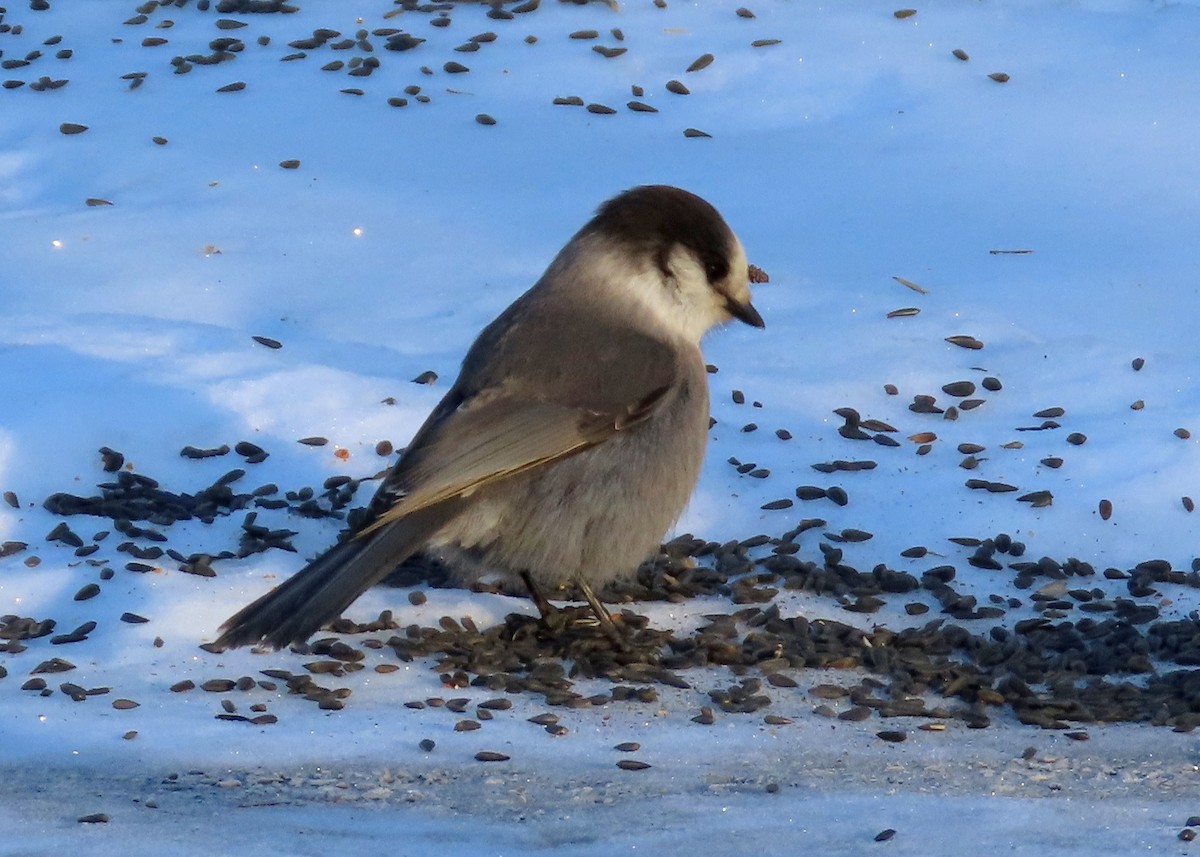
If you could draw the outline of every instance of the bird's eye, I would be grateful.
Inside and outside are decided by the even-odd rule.
[[[715,283],[723,279],[727,276],[729,269],[728,263],[724,260],[710,259],[705,263],[705,273],[709,283]]]

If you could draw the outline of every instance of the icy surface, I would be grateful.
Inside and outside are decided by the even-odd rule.
[[[733,3],[554,4],[504,22],[461,4],[446,29],[383,2],[307,3],[299,14],[229,15],[170,7],[132,26],[133,4],[55,2],[48,12],[9,2],[0,60],[44,55],[0,75],[27,85],[0,91],[0,488],[15,492],[21,508],[0,504],[0,541],[29,541],[29,550],[0,560],[0,614],[57,618],[60,632],[96,620],[88,642],[0,655],[1,854],[87,854],[574,853],[1080,854],[1187,853],[1175,834],[1199,810],[1195,737],[1142,725],[1089,726],[1089,742],[1020,725],[1000,712],[988,731],[816,718],[804,690],[830,677],[798,675],[801,691],[778,695],[770,711],[796,722],[770,727],[757,715],[724,715],[707,728],[689,720],[726,675],[694,677],[694,690],[661,689],[659,702],[560,712],[569,734],[554,739],[525,719],[546,709],[526,696],[475,732],[456,732],[450,711],[401,707],[408,700],[491,693],[445,690],[429,661],[342,679],[355,692],[345,710],[331,713],[284,694],[228,695],[242,706],[264,700],[280,722],[260,728],[216,719],[221,694],[167,691],[177,680],[254,675],[266,665],[300,669],[303,656],[200,651],[222,620],[332,540],[338,524],[263,514],[270,525],[295,529],[298,555],[277,551],[218,565],[219,577],[125,572],[115,532],[101,547],[117,571],[92,601],[71,599],[97,572],[43,537],[60,521],[40,505],[54,491],[90,494],[103,479],[95,450],[106,445],[173,490],[198,490],[235,466],[287,488],[378,472],[377,440],[402,446],[445,389],[474,333],[528,285],[600,201],[635,183],[677,183],[719,207],[771,281],[755,289],[767,330],[725,329],[707,341],[716,424],[701,486],[677,530],[719,541],[783,532],[807,515],[875,534],[844,549],[856,568],[883,562],[918,574],[932,562],[900,558],[900,550],[924,544],[981,594],[1009,592],[946,538],[1011,533],[1030,553],[1124,568],[1155,557],[1187,570],[1200,549],[1200,527],[1181,499],[1200,496],[1200,381],[1197,370],[1200,79],[1194,64],[1200,14],[1194,3],[933,3],[902,19],[890,5],[762,2],[742,19]],[[350,609],[362,621],[392,607],[406,624],[470,615],[481,628],[531,608],[527,600],[441,589],[414,608],[403,590],[376,590]],[[326,26],[347,35],[390,25],[428,40],[407,53],[374,49],[381,66],[366,78],[320,68],[365,53],[322,47],[289,62],[287,43]],[[955,422],[907,410],[914,396],[990,375],[1004,386]],[[61,679],[113,692],[81,702],[17,690],[38,662],[57,655],[77,665]],[[173,526],[169,543],[185,554],[235,545],[240,518]],[[781,609],[864,625],[905,623],[898,601],[876,616],[847,615],[834,600],[786,596]],[[899,450],[838,437],[842,405],[896,426]],[[180,458],[179,448],[252,440],[272,454],[263,464]],[[246,42],[234,61],[172,75],[171,56],[200,53],[223,35]],[[845,486],[851,501],[761,510],[803,484]],[[962,486],[972,476],[1054,493],[1044,509]],[[690,627],[711,605],[635,604],[658,627]],[[879,461],[872,472],[820,475],[810,464],[859,457]],[[1177,587],[1159,605],[1166,619],[1197,610],[1196,590]],[[647,771],[617,770],[620,741],[639,741]],[[1057,430],[1018,432],[1051,405],[1066,409]],[[985,445],[977,471],[960,469],[960,442]],[[618,110],[611,116],[551,102],[568,94]],[[499,36],[471,54],[452,49],[484,30]],[[772,471],[762,480],[737,474],[730,456]],[[928,430],[939,436],[923,457],[907,437]],[[70,519],[84,540],[111,521]],[[628,111],[631,84],[658,113]],[[904,744],[880,742],[876,730],[908,728]],[[977,352],[944,341],[959,333],[984,341]],[[478,750],[505,752],[511,762],[476,763]],[[409,382],[426,369],[441,376],[432,387]],[[684,72],[704,52],[716,57],[706,70]],[[217,30],[218,17],[246,21],[246,29]],[[67,86],[31,92],[42,74]],[[151,618],[140,626],[118,621],[126,610]],[[685,81],[691,95],[668,93],[667,80]],[[610,60],[591,45],[629,48]],[[136,90],[121,75],[148,72]],[[76,822],[101,811],[109,824]]]

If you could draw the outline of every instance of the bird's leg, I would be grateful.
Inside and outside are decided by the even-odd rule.
[[[520,575],[529,591],[531,598],[538,610],[544,624],[548,622],[550,616],[558,610],[548,600],[536,585],[528,571],[521,571]]]
[[[617,648],[623,650],[625,646],[625,641],[612,619],[611,615],[595,594],[587,582],[580,580],[576,582],[604,632],[608,635]]]
[[[619,649],[625,649],[625,642],[609,613],[597,597],[589,585],[581,581],[577,582],[596,620],[605,633]],[[540,614],[544,626],[552,631],[559,624],[551,622],[551,616],[559,611],[548,600],[534,582],[528,571],[521,571],[520,575],[530,593],[532,599]]]

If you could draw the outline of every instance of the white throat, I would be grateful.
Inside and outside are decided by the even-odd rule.
[[[669,283],[664,283],[662,272],[654,265],[640,265],[633,268],[617,254],[610,254],[606,262],[612,265],[610,284],[632,310],[636,307],[642,317],[652,319],[655,329],[663,330],[690,343],[697,344],[709,329],[727,319],[722,297],[712,289],[699,266],[684,251],[676,251],[669,262],[676,275]]]

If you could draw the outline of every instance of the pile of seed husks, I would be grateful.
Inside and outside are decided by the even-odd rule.
[[[728,599],[729,611],[705,614],[705,624],[691,632],[657,630],[625,607],[616,619],[624,637],[620,646],[587,620],[587,610],[567,607],[546,622],[514,613],[496,627],[480,629],[470,620],[443,617],[438,627],[400,626],[388,612],[364,626],[341,618],[330,629],[343,636],[322,638],[292,651],[316,657],[299,673],[273,668],[264,674],[327,709],[342,708],[350,689],[324,687],[314,677],[339,677],[361,668],[365,649],[392,650],[401,661],[432,657],[446,687],[477,686],[507,693],[537,693],[552,705],[589,706],[624,700],[652,701],[658,685],[706,690],[712,702],[694,719],[711,723],[713,708],[732,713],[759,711],[796,688],[799,672],[845,668],[853,678],[846,686],[823,684],[809,691],[819,699],[848,703],[840,713],[821,703],[816,712],[851,720],[876,714],[959,718],[972,726],[986,726],[993,707],[1010,705],[1022,722],[1064,729],[1069,722],[1142,721],[1189,730],[1200,724],[1200,669],[1200,627],[1200,617],[1160,622],[1157,607],[1143,600],[1170,586],[1200,587],[1200,571],[1178,571],[1162,560],[1147,561],[1129,570],[1106,569],[1110,589],[1122,579],[1130,597],[1116,597],[1087,583],[1097,571],[1081,560],[1025,560],[1023,547],[1004,534],[975,541],[970,565],[1012,570],[1016,588],[1032,590],[1029,602],[994,595],[985,606],[954,588],[955,566],[939,565],[918,576],[880,564],[865,572],[846,565],[840,548],[821,541],[821,563],[801,558],[799,538],[825,522],[808,518],[787,533],[721,544],[683,536],[672,541],[632,579],[600,592],[605,603],[629,606],[645,600],[681,602],[700,596]],[[45,507],[65,518],[83,515],[106,517],[128,539],[116,548],[133,556],[127,571],[150,570],[145,560],[173,559],[180,571],[213,576],[220,561],[274,548],[290,550],[291,531],[256,524],[258,509],[304,517],[346,516],[361,480],[334,476],[322,490],[281,491],[275,484],[240,493],[231,487],[246,475],[239,468],[196,492],[177,492],[123,468],[121,455],[105,447],[101,461],[115,474],[90,497],[59,493],[46,500]],[[782,617],[774,598],[785,589],[828,595],[848,612],[875,612],[889,599],[923,590],[940,603],[945,617],[907,628],[865,631],[837,621]],[[181,520],[211,521],[245,511],[239,546],[202,555],[186,555],[160,545],[169,539],[163,531]],[[54,631],[55,620],[0,616],[0,646],[11,653]],[[446,587],[452,575],[435,562],[415,562],[400,568],[392,583]],[[1040,614],[1003,628],[991,622],[978,634],[959,623],[1000,618],[1008,609],[1029,606]],[[100,543],[87,544],[64,521],[46,537],[88,557]],[[585,694],[574,687],[578,680],[599,678],[613,682],[611,691]],[[86,626],[51,642],[81,642],[90,630]],[[914,618],[929,610],[925,601],[911,600],[904,607]],[[266,458],[264,450],[238,445],[247,462]],[[105,581],[114,575],[106,560],[89,559]],[[7,542],[4,553],[22,553],[25,543]]]
[[[864,631],[838,621],[782,617],[775,605],[706,616],[707,623],[689,635],[648,629],[644,618],[623,610],[618,622],[627,632],[624,648],[618,648],[597,629],[570,624],[570,611],[564,611],[565,628],[549,631],[531,617],[513,614],[501,625],[483,630],[445,618],[437,629],[412,626],[386,642],[404,660],[434,656],[446,686],[480,686],[507,692],[533,691],[544,694],[550,704],[587,705],[610,701],[572,691],[571,679],[605,677],[615,683],[611,698],[646,698],[624,684],[655,684],[706,689],[713,682],[697,669],[724,666],[742,680],[731,687],[708,690],[714,705],[726,712],[754,712],[772,703],[770,694],[798,686],[794,674],[807,669],[861,669],[874,676],[855,688],[822,691],[828,698],[847,697],[854,707],[887,716],[958,717],[973,726],[987,726],[989,707],[1010,704],[1022,722],[1061,729],[1069,722],[1147,721],[1187,731],[1200,724],[1200,670],[1177,669],[1150,675],[1148,681],[1130,680],[1154,672],[1153,661],[1184,666],[1200,664],[1200,621],[1151,622],[1144,630],[1120,617],[1057,622],[1038,618],[978,635],[939,618],[915,629]],[[933,697],[943,698],[946,704],[930,705]],[[643,567],[643,581],[653,572]]]

